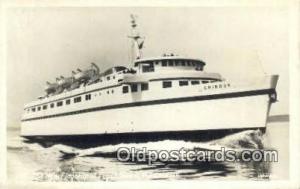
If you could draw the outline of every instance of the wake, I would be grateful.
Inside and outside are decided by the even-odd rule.
[[[107,145],[85,149],[81,149],[65,145],[57,144],[49,148],[37,147],[37,144],[33,145],[34,149],[32,150],[37,150],[36,148],[54,152],[58,152],[61,154],[61,158],[66,159],[77,157],[110,157],[115,156],[119,148],[129,148],[127,149],[135,148],[137,151],[145,148],[148,150],[162,151],[163,150],[167,151],[184,149],[185,150],[219,150],[223,147],[229,150],[241,151],[244,150],[255,150],[264,148],[263,141],[263,133],[259,130],[248,130],[242,132],[236,133],[217,140],[214,140],[206,142],[191,142],[180,140],[165,140],[153,142],[137,143],[123,143],[115,145]]]

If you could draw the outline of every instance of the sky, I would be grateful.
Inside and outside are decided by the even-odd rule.
[[[271,114],[288,114],[289,108],[289,76],[288,72],[289,62],[289,50],[288,7],[272,7],[197,7],[193,8],[175,7],[137,7],[133,8],[127,7],[120,8],[88,7],[67,7],[13,8],[7,9],[6,35],[7,77],[7,119],[9,127],[19,127],[24,104],[31,101],[44,94],[44,88],[46,81],[54,81],[59,75],[70,76],[72,70],[88,68],[90,62],[95,62],[102,71],[115,65],[133,66],[130,62],[130,41],[127,37],[130,33],[130,14],[138,15],[137,21],[140,33],[145,39],[143,55],[147,57],[159,56],[165,53],[173,53],[185,56],[201,59],[206,62],[205,71],[210,72],[218,72],[225,78],[232,80],[240,80],[251,77],[275,74],[280,74],[277,91],[279,101],[272,107]]]

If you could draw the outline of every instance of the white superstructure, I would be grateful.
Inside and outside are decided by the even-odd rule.
[[[197,131],[204,131],[265,128],[270,108],[272,102],[276,101],[276,87],[278,76],[264,76],[249,82],[232,83],[227,81],[217,73],[208,73],[204,71],[205,63],[201,60],[193,58],[183,57],[171,54],[152,58],[143,58],[141,51],[143,44],[139,35],[135,33],[136,24],[133,16],[132,25],[134,31],[129,37],[133,39],[133,46],[135,50],[135,57],[133,67],[129,68],[118,66],[101,73],[94,63],[90,69],[83,71],[79,69],[69,78],[59,77],[55,83],[47,83],[46,95],[33,102],[26,104],[22,118],[22,136],[26,137],[57,136],[73,136],[96,135],[126,133],[147,133]]]

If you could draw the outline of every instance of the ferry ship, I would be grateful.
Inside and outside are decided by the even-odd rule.
[[[142,55],[144,39],[137,31],[137,24],[135,16],[131,16],[131,23],[132,33],[128,37],[132,40],[134,56],[133,54],[132,67],[116,66],[102,72],[96,64],[92,63],[90,68],[84,70],[78,69],[69,77],[58,77],[54,83],[47,82],[45,89],[45,95],[40,97],[36,100],[25,105],[21,123],[21,135],[25,138],[37,141],[50,141],[65,142],[71,144],[77,142],[81,143],[99,141],[113,142],[115,140],[126,140],[122,142],[134,140],[151,140],[163,138],[177,138],[184,137],[188,140],[193,138],[199,140],[208,140],[218,138],[230,133],[251,129],[259,129],[263,131],[266,129],[266,122],[272,103],[276,102],[276,87],[279,76],[275,75],[264,76],[250,81],[229,82],[218,73],[209,73],[204,70],[206,63],[200,59],[170,54],[164,54],[158,57],[148,58]]]

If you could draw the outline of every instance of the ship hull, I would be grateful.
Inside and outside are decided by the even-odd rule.
[[[50,147],[56,144],[62,144],[79,148],[88,148],[100,146],[105,145],[113,145],[123,143],[137,143],[152,142],[164,140],[181,140],[193,142],[202,142],[219,139],[231,134],[232,134],[248,130],[258,130],[262,133],[266,132],[266,128],[258,127],[251,128],[228,129],[206,130],[182,131],[155,132],[128,133],[108,134],[96,134],[74,135],[70,135],[34,136],[26,136],[24,142],[29,143],[38,143],[45,147]]]
[[[173,101],[164,101],[141,104],[135,104],[129,107],[119,106],[108,109],[95,109],[95,111],[72,113],[74,114],[34,120],[29,120],[22,122],[22,136],[31,139],[55,141],[71,141],[76,142],[72,139],[78,139],[79,142],[94,140],[114,142],[114,138],[120,139],[122,135],[130,136],[136,139],[144,135],[144,138],[149,140],[154,139],[160,136],[164,138],[173,137],[170,135],[175,134],[175,138],[181,135],[175,133],[195,133],[194,135],[198,140],[205,139],[214,139],[229,133],[250,129],[265,129],[267,117],[270,109],[272,90],[265,90],[261,91],[250,91],[246,93],[237,93],[225,94],[215,98],[211,96],[208,99],[202,96],[196,97],[177,99]],[[83,135],[87,139],[81,139]],[[148,134],[153,134],[151,138]],[[207,132],[211,134],[206,136]],[[200,135],[199,133],[205,133]]]

